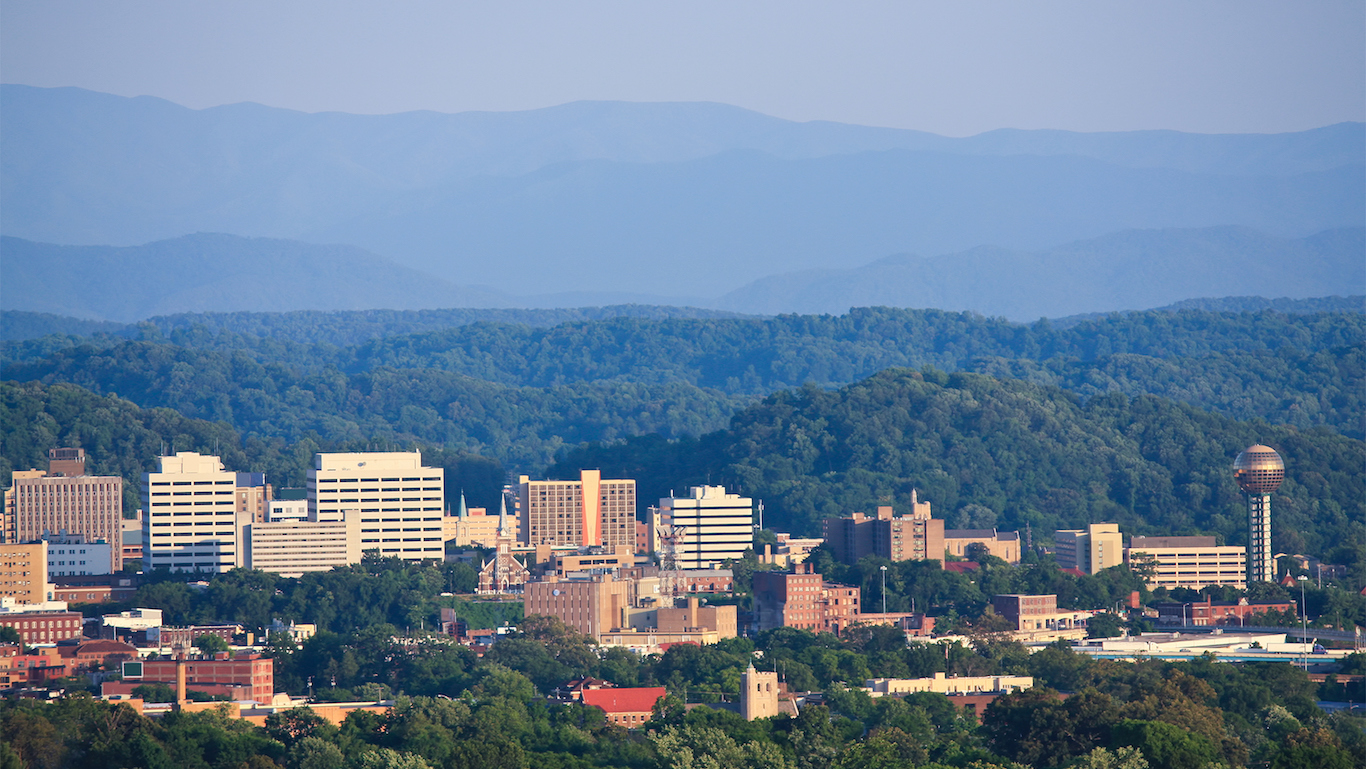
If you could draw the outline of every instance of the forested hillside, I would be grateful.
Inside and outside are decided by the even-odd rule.
[[[473,425],[467,419],[481,412],[560,425],[554,418],[517,416],[503,406],[510,400],[535,411],[533,401],[556,405],[610,398],[620,414],[596,414],[587,404],[575,407],[589,422],[561,436],[566,442],[630,435],[638,427],[674,435],[717,429],[738,405],[775,390],[810,383],[836,387],[896,366],[978,371],[1055,384],[1087,396],[1107,392],[1159,394],[1244,419],[1256,417],[1301,427],[1328,425],[1348,435],[1362,437],[1364,315],[1360,313],[1221,313],[1198,311],[1132,313],[1085,320],[1061,329],[1044,322],[1025,326],[965,313],[868,308],[837,316],[782,316],[774,318],[613,318],[540,327],[481,322],[433,331],[379,337],[351,346],[296,341],[315,331],[324,339],[340,340],[428,321],[385,314],[355,318],[355,326],[323,314],[244,316],[220,325],[144,329],[140,342],[116,336],[56,336],[2,343],[6,379],[73,382],[100,392],[116,392],[145,406],[169,406],[195,417],[229,420],[245,433],[296,437],[312,430],[343,439],[405,436],[503,452],[507,442],[496,433],[528,435],[511,424]],[[547,460],[555,446],[522,446],[504,461]],[[419,425],[399,418],[406,407],[436,412]],[[293,388],[311,392],[310,397],[280,400]],[[553,388],[545,393],[515,388]]]
[[[81,444],[133,484],[162,446],[221,452],[232,467],[269,472],[277,485],[300,485],[312,451],[421,446],[489,502],[505,470],[537,474],[560,456],[559,473],[587,466],[640,479],[642,503],[688,483],[725,483],[766,500],[770,525],[815,534],[821,518],[921,491],[954,526],[1031,526],[1042,533],[1095,520],[1117,520],[1134,533],[1214,532],[1238,543],[1244,514],[1227,469],[1239,448],[1260,441],[1284,450],[1291,472],[1277,505],[1278,552],[1323,551],[1337,543],[1366,542],[1362,452],[1366,317],[1359,313],[1224,313],[1191,310],[1110,315],[1058,329],[1045,322],[1025,326],[968,314],[871,308],[839,316],[783,316],[775,318],[615,318],[538,327],[482,322],[422,333],[374,338],[354,346],[308,344],[224,329],[143,327],[143,338],[54,336],[5,344],[5,468],[37,466],[53,444]],[[349,330],[324,317],[293,316],[343,338]],[[275,315],[256,328],[267,330],[286,318]]]
[[[241,436],[227,423],[189,418],[170,408],[144,408],[117,396],[101,396],[74,385],[0,382],[0,473],[7,486],[11,470],[46,467],[48,449],[57,446],[80,446],[87,450],[89,472],[124,477],[126,511],[140,508],[139,491],[143,473],[158,470],[156,458],[164,451],[196,451],[220,455],[228,468],[239,471],[266,472],[275,486],[301,486],[318,450],[398,449],[361,440],[355,442],[311,436],[288,442],[277,436]],[[501,463],[469,452],[424,445],[424,462],[445,468],[448,496],[464,492],[472,506],[495,506],[505,477]]]
[[[1322,429],[1302,431],[1257,420],[1242,422],[1153,396],[1102,395],[1083,401],[1061,390],[976,374],[890,370],[834,392],[810,386],[776,394],[736,415],[729,430],[672,443],[652,436],[571,451],[550,473],[561,476],[579,467],[601,467],[605,473],[637,478],[645,500],[688,484],[722,483],[765,501],[765,526],[818,535],[821,518],[888,503],[905,510],[913,488],[952,526],[1026,528],[1044,535],[1096,521],[1112,521],[1131,534],[1216,533],[1233,545],[1244,541],[1245,509],[1229,467],[1240,449],[1257,441],[1274,446],[1287,460],[1287,479],[1274,499],[1276,552],[1321,552],[1341,542],[1366,543],[1366,443]]]

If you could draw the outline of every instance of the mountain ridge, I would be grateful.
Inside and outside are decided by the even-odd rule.
[[[1227,226],[1195,229],[1126,230],[1041,251],[1022,252],[991,246],[927,257],[899,253],[847,270],[823,269],[772,275],[728,293],[715,302],[718,307],[756,312],[840,313],[852,306],[918,306],[1001,315],[1017,321],[1161,307],[1192,298],[1206,288],[1211,296],[1262,296],[1274,293],[1292,299],[1358,293],[1366,283],[1366,228],[1338,228],[1295,239],[1274,237],[1248,228]]]
[[[131,99],[78,90],[0,86],[0,232],[38,242],[130,246],[203,231],[357,246],[454,284],[487,286],[505,294],[597,293],[619,301],[625,296],[705,297],[793,268],[840,267],[895,252],[948,253],[985,243],[1029,251],[1132,227],[1196,227],[1237,224],[1288,237],[1365,222],[1366,125],[1354,123],[1278,135],[1200,135],[1165,132],[1093,134],[1005,129],[965,138],[825,122],[796,123],[720,104],[581,102],[516,113],[307,114],[246,103],[194,110],[150,97]]]

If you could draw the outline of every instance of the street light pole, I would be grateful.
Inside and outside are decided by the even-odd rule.
[[[1307,641],[1307,606],[1305,596],[1305,583],[1307,580],[1307,576],[1300,576],[1298,579],[1300,583],[1302,596],[1301,603],[1302,627],[1302,634],[1301,638],[1302,648],[1302,654],[1304,662],[1304,668],[1307,672],[1307,651],[1304,645]]]
[[[887,566],[883,564],[880,568],[882,575],[882,607],[884,616],[884,620],[887,612],[886,603],[886,578]]]

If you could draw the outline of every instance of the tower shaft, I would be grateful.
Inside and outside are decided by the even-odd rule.
[[[1250,585],[1254,582],[1274,582],[1275,575],[1273,557],[1271,550],[1271,494],[1248,494],[1249,538],[1247,552],[1246,582]]]

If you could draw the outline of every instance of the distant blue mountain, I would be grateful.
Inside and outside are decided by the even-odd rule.
[[[460,286],[402,266],[358,248],[216,234],[186,236],[134,247],[60,246],[0,236],[0,309],[127,323],[178,313],[214,313],[471,308],[535,308],[604,306],[618,300],[657,307],[613,312],[666,312],[671,316],[708,317],[704,310],[659,310],[657,305],[689,305],[751,314],[842,313],[851,307],[880,306],[966,310],[1023,321],[1109,311],[1161,307],[1202,296],[1202,292],[1235,297],[1276,296],[1294,299],[1361,294],[1366,283],[1366,228],[1333,229],[1304,239],[1285,239],[1236,226],[1199,229],[1129,230],[1032,253],[985,247],[934,257],[892,256],[849,270],[817,269],[770,276],[725,294],[691,298],[585,293],[516,296],[478,286]],[[535,323],[536,310],[486,311],[484,319]],[[1283,303],[1242,299],[1220,309],[1281,308]],[[23,324],[54,328],[47,319],[15,315],[13,321]],[[583,313],[552,314],[543,317],[583,318]],[[442,317],[476,317],[463,312]]]
[[[353,245],[457,286],[488,285],[510,295],[552,294],[619,301],[632,296],[701,297],[718,295],[767,276],[796,270],[846,268],[895,252],[942,254],[985,245],[1032,252],[1121,230],[1239,225],[1288,239],[1366,223],[1366,129],[1359,122],[1282,135],[1198,135],[1164,131],[1099,134],[1003,130],[957,140],[913,131],[824,123],[794,123],[719,104],[578,103],[517,113],[308,114],[245,104],[195,111],[152,97],[126,98],[80,90],[2,86],[0,95],[0,233],[51,243],[136,245],[202,231]]]
[[[986,247],[934,257],[892,256],[849,270],[811,270],[767,277],[731,292],[714,303],[716,307],[754,313],[843,313],[851,307],[884,306],[965,310],[1022,321],[1124,310],[1198,308],[1231,310],[1281,309],[1277,302],[1249,297],[1284,297],[1292,301],[1315,297],[1361,295],[1366,289],[1366,228],[1333,229],[1302,239],[1285,239],[1238,227],[1220,227],[1192,230],[1130,230],[1031,253]],[[1203,294],[1244,298],[1193,301]],[[1324,309],[1339,309],[1343,303],[1322,303]]]

